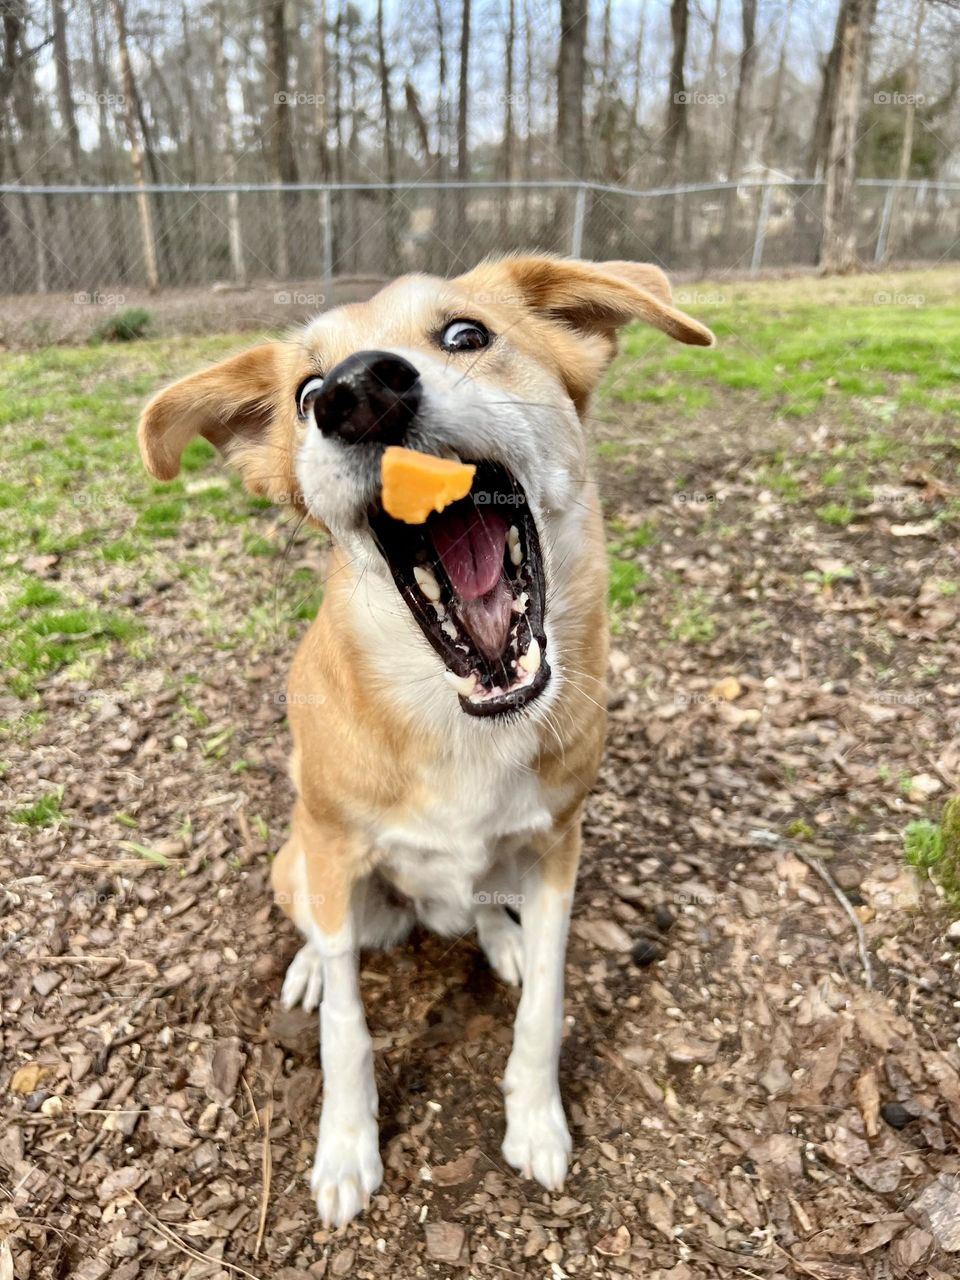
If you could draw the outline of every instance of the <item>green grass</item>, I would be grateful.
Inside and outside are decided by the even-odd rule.
[[[62,788],[57,788],[44,794],[31,804],[14,810],[10,816],[14,823],[34,828],[40,828],[54,825],[62,816],[60,808],[63,796]]]
[[[903,833],[905,862],[940,886],[945,900],[955,910],[960,910],[960,795],[954,795],[945,805],[939,822],[920,820],[909,823]]]
[[[687,307],[716,332],[719,346],[709,351],[668,345],[649,327],[634,326],[625,334],[621,356],[606,382],[612,400],[635,402],[653,400],[683,414],[721,404],[730,393],[738,393],[786,417],[806,417],[825,408],[840,414],[851,400],[878,400],[877,411],[890,417],[911,406],[935,413],[952,414],[960,411],[960,347],[956,339],[960,310],[956,304],[955,273],[925,273],[932,281],[922,289],[927,302],[920,310],[875,303],[885,291],[881,277],[859,277],[833,291],[810,281],[761,286],[705,286],[689,293],[711,299],[711,305]]]

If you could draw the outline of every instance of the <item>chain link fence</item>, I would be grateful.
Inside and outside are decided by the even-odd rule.
[[[819,180],[767,181],[759,179],[732,184],[701,184],[637,192],[593,183],[362,184],[275,186],[0,186],[0,294],[75,294],[106,302],[129,289],[240,285],[252,282],[314,282],[320,305],[337,277],[392,277],[411,270],[454,275],[488,254],[515,249],[539,249],[595,259],[621,258],[658,261],[671,270],[706,274],[720,270],[742,272],[815,266],[819,255],[823,185]],[[960,258],[960,182],[870,181],[857,183],[857,243],[864,262],[907,261],[932,263]]]

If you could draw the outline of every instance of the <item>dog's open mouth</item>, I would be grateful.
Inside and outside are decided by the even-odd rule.
[[[458,694],[462,709],[472,715],[491,716],[522,709],[540,694],[550,678],[544,629],[545,587],[542,556],[536,525],[521,486],[501,465],[479,462],[471,493],[420,525],[409,525],[389,517],[379,505],[369,512],[371,531],[401,594],[425,636],[446,665],[446,677]]]

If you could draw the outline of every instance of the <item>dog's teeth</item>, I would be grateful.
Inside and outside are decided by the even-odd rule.
[[[522,592],[518,599],[513,600],[511,606],[512,611],[519,614],[525,614],[528,601],[528,593]]]
[[[441,629],[450,639],[455,640],[459,637],[455,625],[448,619],[442,622]]]
[[[458,676],[453,671],[446,670],[443,674],[445,679],[455,690],[460,696],[467,697],[471,696],[475,692],[476,686],[476,676],[472,674],[468,676]]]
[[[435,612],[437,619],[442,622],[446,619],[446,610],[444,604],[437,602],[432,602],[432,606]]]
[[[518,568],[522,562],[522,550],[520,545],[519,532],[516,526],[510,526],[507,536],[507,543],[512,564]]]
[[[535,637],[531,639],[527,650],[518,660],[520,668],[530,674],[534,674],[539,670],[541,663],[541,652],[539,643]]]
[[[415,579],[423,594],[432,602],[438,602],[441,597],[441,590],[436,578],[431,569],[416,565],[413,570]]]

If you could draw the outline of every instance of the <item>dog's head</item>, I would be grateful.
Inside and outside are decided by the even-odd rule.
[[[162,480],[176,476],[184,446],[197,434],[209,440],[236,466],[253,492],[294,504],[328,528],[358,564],[394,585],[441,662],[465,712],[493,716],[532,703],[550,680],[546,614],[552,558],[559,563],[558,547],[575,539],[586,480],[586,448],[581,418],[590,394],[613,355],[617,328],[639,318],[684,343],[711,345],[711,332],[670,305],[670,286],[658,267],[622,262],[592,263],[526,255],[487,262],[451,281],[417,275],[399,278],[367,302],[335,309],[311,322],[291,340],[263,345],[174,384],[150,401],[140,423],[139,442],[147,470]],[[385,514],[380,501],[380,459],[391,443],[477,464],[472,493],[419,526],[402,524]]]

